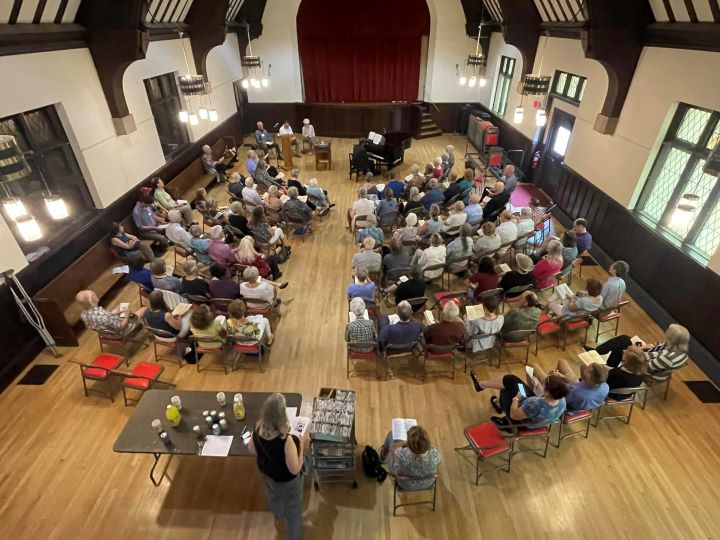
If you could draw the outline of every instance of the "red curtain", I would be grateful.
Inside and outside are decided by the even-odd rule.
[[[303,74],[306,102],[368,102],[417,101],[420,68],[422,35],[429,35],[430,18],[425,0],[364,0],[360,2],[340,2],[336,0],[302,0],[297,18],[299,49]]]

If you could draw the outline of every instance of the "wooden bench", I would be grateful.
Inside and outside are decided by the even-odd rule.
[[[78,342],[75,333],[75,328],[80,321],[81,307],[75,300],[76,294],[82,290],[89,289],[95,292],[101,300],[113,289],[125,280],[125,274],[112,274],[112,268],[124,264],[111,252],[109,237],[105,236],[55,278],[33,296],[33,300],[41,314],[51,335],[59,346],[77,346]]]
[[[206,173],[200,155],[192,163],[176,176],[167,182],[170,191],[176,198],[191,201],[195,199],[195,193],[198,188],[208,188],[216,178],[213,175]],[[231,147],[235,146],[235,137],[223,137],[212,145],[213,155],[216,158],[222,155],[226,146]]]

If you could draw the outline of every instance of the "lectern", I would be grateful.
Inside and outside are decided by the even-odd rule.
[[[278,136],[280,143],[280,151],[282,155],[283,159],[283,163],[282,168],[286,171],[293,169],[293,152],[292,141],[295,135],[288,134],[286,135],[282,134]]]

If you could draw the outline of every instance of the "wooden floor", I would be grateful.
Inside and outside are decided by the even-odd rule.
[[[305,539],[387,539],[612,538],[711,538],[720,536],[720,422],[718,405],[702,405],[681,381],[706,378],[693,363],[674,379],[668,400],[651,399],[645,411],[636,408],[630,426],[614,421],[603,422],[586,440],[578,437],[565,440],[560,450],[551,449],[546,460],[526,453],[513,461],[511,474],[496,472],[473,484],[474,467],[452,450],[464,444],[463,427],[490,418],[489,393],[476,394],[467,375],[457,371],[455,379],[430,377],[424,385],[407,375],[384,383],[364,376],[346,379],[343,331],[346,319],[345,289],[354,248],[344,225],[345,213],[355,196],[356,183],[347,181],[347,159],[352,140],[333,140],[334,171],[316,173],[311,158],[302,158],[303,180],[316,176],[337,204],[331,216],[317,225],[314,238],[303,243],[294,239],[292,259],[282,267],[291,286],[282,293],[282,313],[267,371],[203,372],[165,362],[166,376],[182,389],[301,392],[309,401],[323,385],[353,389],[358,393],[357,434],[359,444],[380,445],[394,416],[418,418],[442,453],[437,511],[410,506],[402,517],[392,517],[392,484],[366,479],[358,466],[360,488],[332,484],[314,492],[311,481],[305,483]],[[99,397],[84,398],[78,367],[67,360],[91,360],[99,350],[95,335],[85,332],[79,348],[65,349],[60,367],[44,386],[10,386],[0,397],[0,538],[115,539],[281,538],[268,508],[261,480],[252,459],[225,459],[175,458],[169,470],[172,480],[155,489],[148,478],[152,457],[114,454],[111,447],[133,409]],[[461,137],[448,135],[414,142],[400,171],[405,174],[412,163],[425,164],[451,142],[461,153],[466,144]],[[621,332],[639,335],[649,342],[663,333],[633,302],[623,313]],[[539,355],[540,364],[551,368],[558,358],[574,359],[580,348],[575,342],[562,352],[548,342]],[[128,300],[137,308],[136,287],[126,287],[110,304]],[[522,373],[522,363],[515,361],[498,372]],[[136,353],[131,361],[150,360],[152,347]],[[586,267],[582,277],[605,276],[603,271]],[[36,363],[56,363],[49,354],[41,354]],[[499,371],[480,366],[481,378]]]

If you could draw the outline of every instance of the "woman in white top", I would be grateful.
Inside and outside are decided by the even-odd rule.
[[[446,254],[446,261],[450,272],[457,273],[464,272],[467,268],[467,260],[472,254],[473,243],[471,238],[472,228],[470,224],[464,223],[460,229],[458,238],[454,239],[447,245]]]
[[[247,268],[243,271],[243,278],[245,281],[240,284],[240,292],[243,298],[248,299],[256,299],[265,301],[271,304],[275,304],[279,303],[279,299],[276,300],[276,288],[270,283],[259,278],[259,273],[256,267],[252,266]]]
[[[464,203],[462,201],[458,201],[454,203],[454,204],[449,216],[445,221],[443,225],[443,230],[446,231],[456,228],[465,223],[467,219],[467,215],[464,211],[465,207]]]
[[[425,239],[441,231],[443,225],[441,217],[441,210],[439,204],[432,204],[429,211],[431,217],[423,223],[418,229],[418,236]]]
[[[496,233],[495,223],[487,222],[481,227],[479,238],[473,248],[474,257],[481,258],[481,255],[485,255],[490,254],[499,249],[502,243],[499,236]]]
[[[526,236],[533,231],[535,226],[535,222],[533,218],[532,211],[529,207],[523,207],[520,212],[520,216],[516,219],[517,223],[517,236],[520,237]]]
[[[423,250],[417,250],[411,263],[411,267],[416,264],[423,269],[445,263],[446,257],[446,247],[443,242],[442,237],[438,234],[433,234],[430,240],[431,246]],[[427,280],[436,278],[443,274],[443,268],[430,271],[424,271],[423,276]]]
[[[316,136],[314,127],[306,117],[303,121],[302,134],[303,138],[309,142],[311,147],[314,145],[314,139]]]
[[[401,241],[413,241],[417,239],[418,235],[418,229],[417,225],[418,219],[416,213],[409,213],[405,218],[405,227],[399,228],[395,230],[393,237]]]
[[[625,279],[629,272],[629,264],[622,260],[614,262],[609,268],[610,278],[603,284],[601,294],[603,301],[603,307],[608,308],[614,308],[621,302],[626,289]]]

